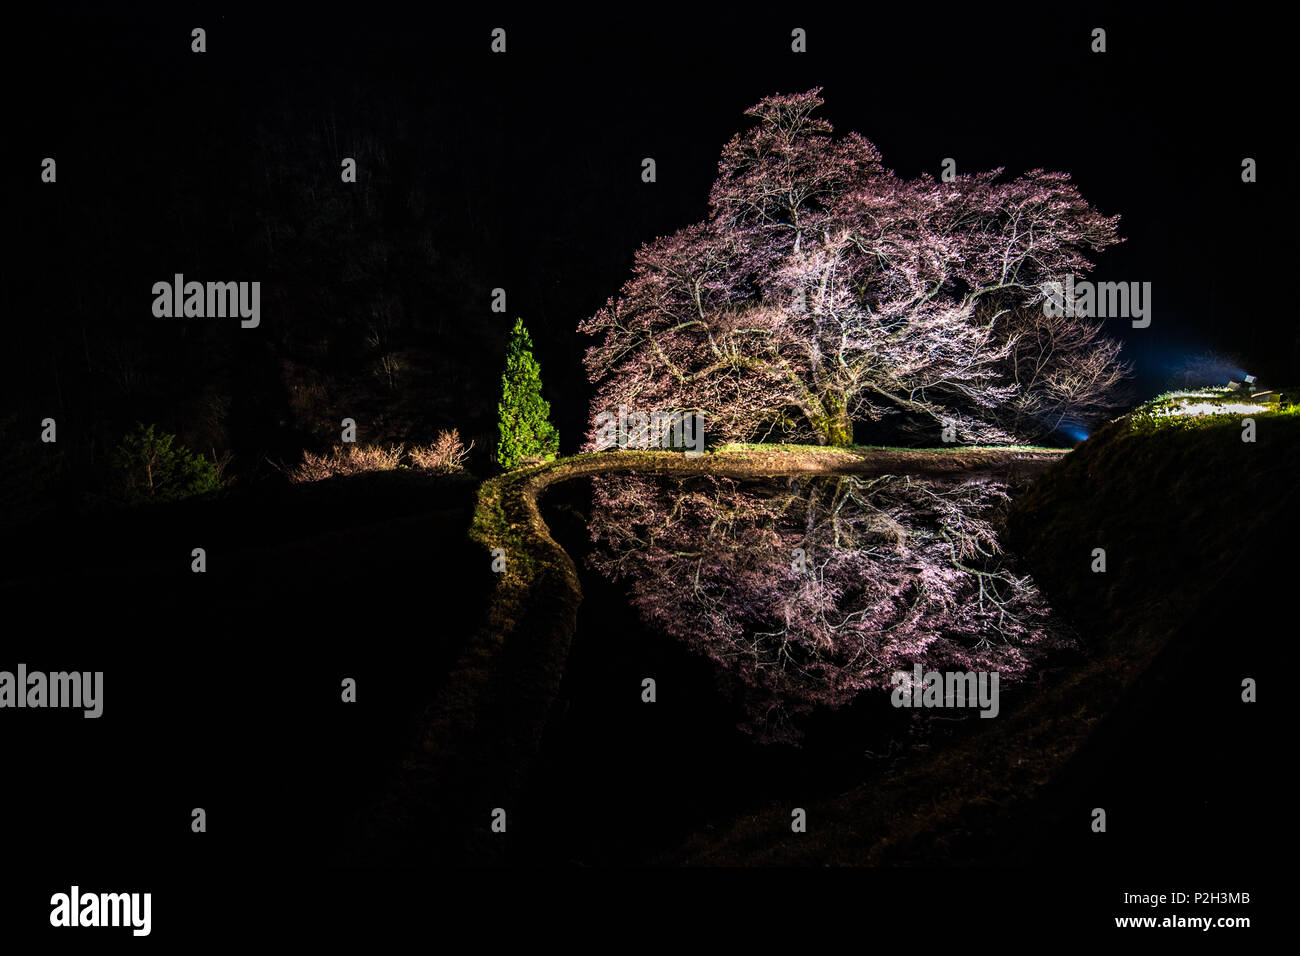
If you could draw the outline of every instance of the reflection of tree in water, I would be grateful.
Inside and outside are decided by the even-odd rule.
[[[920,663],[925,670],[997,670],[1003,682],[1027,670],[1036,652],[1061,643],[1047,623],[1047,608],[1029,578],[1014,573],[998,545],[992,519],[1008,498],[1003,484],[986,477],[940,481],[895,476],[790,479],[786,488],[747,488],[730,479],[704,478],[674,483],[632,475],[594,478],[591,564],[609,578],[627,583],[633,604],[647,623],[713,659],[736,679],[746,716],[741,728],[768,740],[797,740],[800,734],[790,719],[817,706],[839,707],[867,688],[889,687],[892,675]]]

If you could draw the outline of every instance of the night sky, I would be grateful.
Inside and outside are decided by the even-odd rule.
[[[348,412],[399,439],[454,424],[467,435],[490,436],[508,325],[521,314],[531,330],[566,453],[576,449],[589,396],[576,325],[620,289],[639,244],[703,219],[721,145],[747,123],[742,111],[766,95],[823,87],[824,117],[873,141],[899,175],[936,174],[947,156],[964,172],[1004,166],[1009,177],[1034,167],[1070,172],[1095,209],[1120,216],[1123,244],[1101,254],[1092,280],[1152,282],[1154,323],[1143,331],[1113,319],[1107,329],[1127,341],[1138,398],[1157,392],[1189,357],[1209,350],[1277,385],[1296,376],[1300,345],[1295,310],[1279,300],[1295,242],[1282,224],[1295,192],[1284,170],[1275,97],[1285,59],[1260,43],[1282,35],[1261,23],[1131,14],[1121,6],[1035,13],[868,13],[852,24],[820,10],[740,19],[693,10],[620,19],[612,10],[579,19],[545,15],[301,16],[229,13],[47,16],[11,31],[9,177],[18,250],[4,261],[11,311],[2,405],[21,414],[60,412],[107,443],[133,420],[159,421],[200,447],[226,444],[247,462],[293,454],[326,435],[288,415],[284,361],[355,382],[365,314],[378,301],[397,302],[396,346],[416,348],[400,398],[372,393],[322,409],[330,424]],[[261,279],[267,287],[263,330],[164,325],[150,315],[149,285],[178,271],[194,278]],[[123,387],[111,372],[123,340],[144,357],[136,379]],[[357,191],[339,183],[339,158],[355,154],[361,164]],[[208,29],[208,53],[190,53],[189,29],[200,22]],[[57,187],[39,182],[39,161],[58,159]],[[492,26],[508,28],[507,54],[489,53]],[[226,405],[221,422],[198,428],[214,396]],[[789,30],[808,30],[809,53],[789,52]],[[1089,52],[1091,27],[1107,28],[1108,52]],[[507,314],[489,311],[490,289],[507,289]],[[1259,182],[1241,183],[1242,157],[1258,160]],[[656,159],[658,182],[641,182],[640,160]],[[361,212],[355,198],[366,190],[374,207]],[[259,241],[278,229],[275,254]]]

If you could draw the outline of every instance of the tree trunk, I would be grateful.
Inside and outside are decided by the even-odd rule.
[[[846,397],[838,393],[828,393],[820,398],[821,414],[817,415],[812,423],[820,444],[836,447],[847,447],[853,444],[853,424],[848,414]]]

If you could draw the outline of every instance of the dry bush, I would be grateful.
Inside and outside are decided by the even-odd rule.
[[[338,475],[350,475],[364,472],[393,470],[397,468],[405,451],[403,444],[387,446],[346,444],[336,445],[327,453],[317,455],[305,450],[303,463],[289,476],[294,483],[318,481]]]
[[[412,462],[418,468],[444,474],[456,472],[463,470],[465,461],[473,447],[473,441],[468,447],[464,446],[457,429],[445,430],[439,432],[433,443],[426,447],[414,447],[409,451]]]
[[[304,450],[303,456],[304,460],[290,475],[290,479],[295,483],[303,483],[323,480],[339,473],[337,466],[338,459],[336,453],[339,449],[337,445],[332,452],[319,455]]]
[[[405,446],[401,443],[385,447],[378,445],[352,445],[348,463],[352,470],[350,473],[393,470],[397,468],[405,452]]]

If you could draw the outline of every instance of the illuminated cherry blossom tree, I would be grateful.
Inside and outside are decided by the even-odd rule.
[[[997,340],[1009,346],[1005,369],[1016,390],[1010,400],[997,409],[997,418],[1009,432],[1032,439],[1044,438],[1059,428],[1089,429],[1120,411],[1125,397],[1125,383],[1132,370],[1131,364],[1120,359],[1120,343],[1104,336],[1099,321],[1062,315],[1046,316],[1041,308],[1001,309],[994,323]]]
[[[926,175],[907,181],[884,169],[878,149],[855,132],[836,140],[829,123],[812,115],[823,102],[816,91],[769,97],[747,111],[757,124],[724,146],[706,220],[647,244],[637,252],[632,279],[579,329],[597,338],[584,362],[596,389],[592,416],[620,405],[647,411],[701,409],[712,438],[756,441],[775,434],[839,446],[853,442],[853,422],[903,413],[938,430],[947,424],[955,441],[1007,442],[1019,439],[1002,410],[1030,387],[1011,374],[1016,341],[998,333],[997,321],[1008,308],[1041,303],[1044,283],[1092,268],[1084,253],[1115,244],[1117,219],[1095,213],[1064,174],[1037,170],[1004,182],[1000,170],[961,175],[946,183]]]

